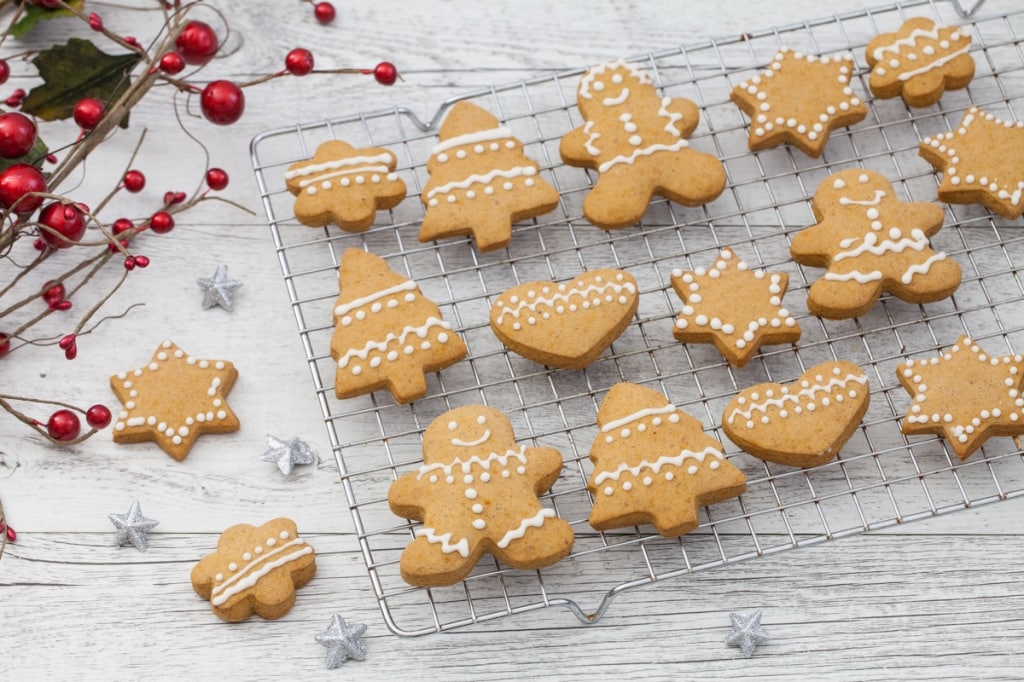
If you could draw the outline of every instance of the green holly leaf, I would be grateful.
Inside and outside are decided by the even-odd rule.
[[[32,165],[42,170],[43,163],[49,151],[48,147],[43,141],[41,136],[37,134],[32,148],[26,154],[21,157],[12,159],[0,158],[0,172],[13,165],[22,163]]]
[[[129,74],[142,57],[134,53],[111,55],[104,53],[87,40],[72,37],[63,45],[57,45],[38,54],[32,61],[44,81],[43,85],[33,88],[22,103],[22,111],[47,121],[71,118],[76,103],[87,96],[105,103],[114,101],[126,91],[130,84]],[[128,117],[127,113],[120,123],[121,127],[128,127]]]
[[[65,17],[74,16],[74,13],[68,9],[50,9],[43,7],[34,5],[30,5],[26,7],[22,16],[16,24],[11,28],[10,35],[15,38],[20,37],[32,29],[39,20],[47,20],[59,17]],[[85,3],[85,0],[66,0],[67,4],[76,9],[81,10]]]

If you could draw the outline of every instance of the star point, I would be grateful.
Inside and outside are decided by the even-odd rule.
[[[740,648],[746,657],[751,657],[758,646],[769,641],[769,637],[761,625],[762,611],[759,609],[749,615],[730,613],[732,628],[725,641],[728,646]]]
[[[243,285],[242,281],[228,279],[228,266],[220,263],[212,277],[198,279],[197,283],[203,291],[203,297],[202,306],[204,310],[215,306],[219,306],[229,311],[233,311],[235,291]]]
[[[145,551],[148,546],[147,532],[158,524],[158,521],[144,517],[141,511],[140,503],[136,500],[132,502],[129,511],[125,514],[109,514],[108,518],[116,528],[116,535],[115,542],[118,547],[130,544],[140,551]]]
[[[365,660],[366,654],[365,644],[361,639],[367,628],[366,624],[349,623],[339,614],[333,614],[331,622],[327,629],[315,635],[315,640],[327,649],[324,666],[328,669],[334,669],[342,666],[346,660],[351,659],[359,661]]]
[[[293,437],[287,440],[282,440],[270,434],[266,434],[265,438],[268,449],[262,454],[262,461],[275,463],[284,475],[289,475],[295,465],[301,465],[310,464],[316,461],[317,451],[307,443],[297,437]]]

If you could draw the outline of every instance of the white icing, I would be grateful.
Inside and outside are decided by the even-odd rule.
[[[967,45],[960,49],[940,58],[935,60],[929,64],[913,70],[903,72],[898,75],[898,80],[902,81],[906,81],[913,77],[931,70],[942,66],[968,51],[971,46]]]
[[[616,429],[649,416],[668,414],[675,413],[678,409],[672,404],[668,404],[664,406],[655,408],[644,408],[619,419],[608,422],[601,427],[601,432],[608,432]]]
[[[822,277],[826,280],[839,281],[849,281],[854,280],[861,284],[865,284],[872,281],[881,280],[884,275],[879,271],[873,271],[865,273],[855,270],[844,273],[836,273],[829,271]]]
[[[839,198],[840,205],[878,206],[880,203],[882,198],[886,196],[885,192],[881,190],[875,190],[874,198],[870,200],[855,200],[844,196]]]
[[[478,438],[472,441],[466,441],[456,438],[452,438],[450,441],[453,445],[461,447],[472,447],[483,444],[485,442],[490,438],[491,434],[490,430],[485,430],[483,434]]]
[[[359,156],[347,157],[331,161],[313,164],[307,164],[301,167],[285,172],[285,180],[291,180],[297,177],[302,177],[340,169],[348,166],[382,164],[390,165],[395,163],[394,157],[389,151],[378,155],[370,156]]]
[[[584,146],[587,152],[593,156],[599,156],[601,152],[593,143],[602,136],[598,133],[594,132],[592,130],[595,124],[595,121],[589,120],[584,126],[583,132],[588,135],[588,139],[584,142]]]
[[[340,304],[336,307],[334,312],[335,316],[343,316],[347,313],[355,309],[391,295],[399,293],[403,291],[410,291],[417,288],[416,283],[412,280],[407,280],[399,284],[380,290],[369,295]]]
[[[901,281],[905,284],[910,284],[915,274],[927,274],[932,264],[945,259],[947,255],[943,252],[937,252],[931,256],[922,263],[918,264],[911,264],[901,277]]]
[[[436,317],[429,316],[423,325],[416,326],[406,325],[400,333],[389,332],[383,340],[379,341],[370,340],[366,342],[362,348],[352,348],[346,351],[338,361],[338,367],[343,368],[347,366],[351,358],[356,357],[364,361],[373,350],[384,352],[391,343],[404,344],[407,337],[414,334],[421,339],[425,339],[430,329],[436,327],[446,330],[452,330],[447,322]]]
[[[605,173],[613,167],[623,163],[633,165],[636,159],[643,156],[649,156],[662,151],[667,151],[672,152],[689,147],[687,140],[681,139],[671,144],[663,144],[659,143],[636,149],[627,155],[619,155],[611,159],[600,164],[597,170],[601,173]]]
[[[437,472],[451,475],[458,469],[464,474],[469,474],[474,463],[485,470],[490,470],[492,463],[496,462],[502,467],[508,467],[510,460],[515,459],[522,465],[526,465],[525,446],[520,446],[518,450],[507,450],[503,453],[490,453],[486,457],[472,456],[467,459],[455,458],[451,463],[445,464],[439,463],[425,464],[418,469],[417,479],[422,479],[425,475]]]
[[[900,253],[907,249],[922,251],[928,246],[927,236],[918,228],[913,228],[911,232],[911,238],[902,237],[897,240],[884,239],[880,241],[875,233],[871,232],[865,234],[861,244],[853,249],[838,252],[833,258],[833,263],[849,258],[855,258],[869,252],[876,256],[880,256],[887,252]]]
[[[589,100],[593,98],[592,89],[598,91],[603,90],[603,84],[598,79],[600,76],[609,71],[613,71],[620,68],[626,70],[634,78],[643,84],[647,84],[651,83],[650,77],[645,72],[625,61],[620,59],[600,65],[589,70],[583,76],[580,81],[578,92],[579,97]],[[594,87],[595,83],[602,86],[600,89]]]
[[[442,552],[447,554],[456,553],[465,558],[469,556],[469,546],[468,539],[464,538],[454,543],[451,542],[452,536],[451,532],[438,535],[434,528],[418,528],[414,533],[416,537],[424,537],[431,543],[440,544]]]
[[[524,309],[535,313],[539,304],[553,308],[556,313],[573,312],[572,306],[560,306],[556,303],[568,303],[571,297],[580,297],[584,299],[584,307],[589,296],[595,293],[599,296],[604,296],[606,291],[610,290],[617,295],[624,291],[629,294],[634,294],[636,289],[632,282],[626,282],[621,284],[617,282],[608,282],[582,285],[584,281],[578,280],[573,282],[571,286],[559,285],[556,291],[547,296],[536,295],[532,298],[521,299],[517,296],[512,296],[507,300],[513,305],[505,305],[503,299],[499,299],[501,310],[496,320],[496,324],[501,325],[505,318],[506,314],[514,318],[518,319]]]
[[[538,170],[532,166],[519,166],[508,169],[495,169],[483,174],[472,174],[464,179],[450,182],[432,189],[426,195],[428,200],[438,194],[447,194],[456,189],[467,189],[474,184],[481,184],[488,185],[496,178],[510,179],[523,176],[534,176]]]
[[[662,455],[652,462],[646,459],[633,466],[621,462],[614,470],[597,472],[593,483],[596,487],[607,480],[618,481],[623,473],[629,472],[636,478],[640,477],[641,472],[648,471],[657,475],[663,467],[668,466],[681,467],[687,459],[692,459],[702,464],[709,456],[721,460],[723,456],[720,450],[709,446],[698,452],[683,448],[677,455]]]
[[[258,557],[244,566],[236,573],[223,582],[215,586],[211,593],[211,603],[216,606],[222,605],[229,599],[236,594],[255,585],[257,581],[271,571],[287,564],[301,557],[312,553],[313,549],[300,538],[295,539],[277,548]],[[302,544],[302,549],[285,554],[286,549]],[[272,561],[267,561],[269,558],[283,554]]]
[[[532,527],[538,528],[541,527],[547,518],[555,517],[555,513],[553,509],[543,508],[534,515],[522,520],[517,528],[507,531],[500,540],[496,543],[497,547],[503,549],[507,548],[512,541],[523,538],[527,530]]]
[[[758,402],[751,402],[748,409],[733,408],[727,420],[731,425],[738,416],[742,417],[749,427],[753,425],[749,418],[755,412],[760,412],[766,416],[769,407],[783,408],[787,403],[793,403],[798,406],[809,401],[815,401],[817,393],[831,394],[835,388],[844,389],[851,381],[866,386],[867,378],[864,374],[846,374],[841,378],[833,376],[823,384],[813,384],[795,393],[787,392],[778,397],[774,397]]]
[[[628,98],[630,94],[629,88],[623,88],[619,95],[613,98],[608,96],[601,101],[604,106],[616,106],[625,102]]]
[[[513,133],[506,127],[496,127],[498,128],[487,129],[461,135],[442,141],[431,150],[431,155],[438,155],[445,151],[459,146],[472,145],[493,140],[511,138]]]
[[[322,182],[322,189],[330,189],[333,185],[328,181],[334,178],[351,175],[355,175],[357,184],[362,184],[362,177],[361,173],[388,173],[390,169],[387,165],[367,165],[324,173],[302,180],[298,184],[300,188],[307,189],[308,194],[315,194],[316,188],[312,186]],[[373,176],[377,178],[377,182],[379,182],[379,176]],[[343,186],[348,183],[342,182]]]
[[[666,108],[671,104],[672,99],[668,97],[664,97],[661,101],[661,105],[658,111],[658,115],[669,119],[662,130],[678,137],[682,134],[681,130],[674,124],[684,118],[680,113],[670,111]]]

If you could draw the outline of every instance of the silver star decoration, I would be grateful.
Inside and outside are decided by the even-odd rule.
[[[730,617],[732,624],[732,629],[725,641],[728,646],[740,648],[747,658],[751,657],[756,647],[767,642],[770,638],[761,626],[762,611],[759,609],[749,616],[737,613],[731,613]]]
[[[360,661],[365,660],[366,652],[362,637],[366,629],[366,624],[348,624],[340,614],[333,614],[330,626],[324,631],[315,635],[315,640],[327,649],[325,664],[327,669],[334,669],[342,666],[345,661],[349,658]]]
[[[132,545],[140,551],[146,551],[148,544],[147,531],[158,525],[158,521],[146,518],[142,514],[139,502],[135,500],[126,514],[109,514],[108,517],[117,529],[115,542],[117,546]]]
[[[262,456],[262,461],[275,462],[280,470],[285,475],[290,474],[294,466],[314,463],[317,454],[315,449],[297,437],[293,437],[286,441],[280,439],[270,434],[266,434],[265,438],[268,449]]]
[[[207,278],[200,278],[196,281],[203,291],[202,308],[207,309],[215,306],[219,306],[229,311],[233,311],[235,290],[242,286],[242,281],[228,279],[228,265],[222,264],[217,267],[213,277]]]

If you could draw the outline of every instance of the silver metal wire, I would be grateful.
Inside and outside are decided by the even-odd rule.
[[[616,595],[638,586],[1024,494],[1024,454],[1014,438],[995,439],[962,464],[938,437],[903,437],[898,424],[910,401],[895,377],[895,366],[907,357],[929,357],[967,332],[995,355],[1024,349],[1024,227],[991,216],[979,206],[946,206],[946,225],[932,243],[961,262],[964,283],[950,299],[922,307],[885,297],[867,315],[849,321],[824,321],[806,312],[806,289],[823,271],[794,265],[787,249],[792,234],[815,222],[808,201],[821,179],[846,167],[866,167],[888,176],[903,201],[934,201],[937,175],[916,153],[921,137],[951,129],[973,103],[1005,119],[1024,117],[1024,18],[1017,10],[964,20],[959,6],[925,0],[830,17],[645,56],[639,60],[664,95],[691,98],[703,115],[691,145],[722,158],[730,179],[723,196],[701,208],[685,208],[656,199],[640,225],[606,233],[583,220],[581,204],[595,177],[559,163],[558,139],[581,122],[574,100],[580,69],[467,94],[510,127],[562,196],[558,210],[515,228],[510,248],[481,255],[466,238],[423,244],[416,239],[424,211],[418,196],[428,177],[424,166],[437,137],[402,108],[292,126],[260,135],[252,142],[252,162],[298,328],[368,572],[388,628],[401,635],[419,635],[556,605],[588,623],[600,619]],[[573,525],[577,540],[570,558],[543,571],[513,571],[488,558],[460,585],[431,590],[408,587],[399,576],[398,559],[413,529],[386,508],[389,483],[421,464],[421,434],[431,420],[454,406],[484,402],[507,413],[521,442],[559,448],[566,462],[561,477],[544,501]],[[968,89],[946,93],[938,106],[911,111],[899,100],[871,100],[868,120],[834,133],[822,158],[813,160],[784,146],[752,154],[746,149],[747,120],[727,97],[733,86],[763,68],[781,45],[820,55],[825,46],[844,45],[857,57],[856,90],[867,93],[863,48],[870,38],[917,14],[964,25],[973,37],[977,74]],[[650,386],[702,421],[749,480],[743,496],[702,510],[700,529],[679,539],[663,539],[647,527],[600,533],[587,524],[592,501],[586,487],[597,406],[609,387],[622,380]],[[340,254],[350,246],[368,249],[417,282],[466,340],[469,359],[429,377],[429,396],[408,406],[397,406],[386,393],[341,402],[333,397],[335,365],[328,352]],[[792,380],[807,367],[829,359],[853,360],[869,374],[872,404],[859,429],[835,461],[808,471],[760,462],[728,443],[720,429],[722,410],[734,393],[758,382]],[[641,303],[634,322],[600,359],[584,371],[549,370],[509,353],[490,333],[487,314],[493,298],[511,286],[536,279],[564,279],[596,267],[625,267],[640,283]],[[668,284],[671,269],[706,265],[727,244],[749,263],[791,275],[785,303],[805,330],[798,345],[767,347],[745,369],[732,369],[710,346],[677,344],[671,336],[672,322],[681,305]],[[411,196],[362,234],[298,225],[282,175],[289,164],[310,157],[319,143],[334,138],[393,149]],[[428,123],[437,125],[450,101]]]

